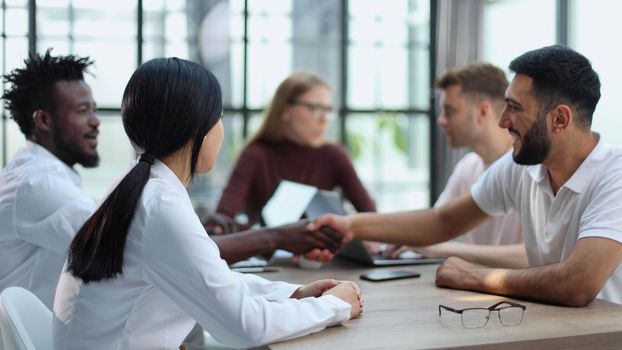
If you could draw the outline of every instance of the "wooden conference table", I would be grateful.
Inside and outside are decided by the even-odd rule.
[[[260,273],[265,278],[303,284],[322,278],[332,278],[356,281],[361,288],[364,299],[364,312],[359,318],[349,321],[342,326],[333,327],[304,337],[259,348],[279,350],[296,349],[340,349],[507,349],[622,349],[622,305],[596,300],[589,306],[581,308],[572,308],[546,305],[518,300],[513,300],[527,306],[523,321],[519,326],[502,326],[495,312],[485,328],[469,329],[462,327],[459,314],[445,313],[439,318],[437,305],[442,304],[456,308],[477,307],[488,307],[499,301],[512,299],[478,293],[438,288],[434,285],[436,265],[425,265],[402,267],[385,267],[381,269],[401,269],[414,270],[421,273],[421,278],[381,282],[370,282],[359,280],[358,275],[371,269],[347,261],[337,260],[317,270],[305,270],[288,263],[282,263],[283,268],[280,272]]]

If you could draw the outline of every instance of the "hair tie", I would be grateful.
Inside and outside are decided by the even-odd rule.
[[[155,158],[151,155],[147,153],[142,153],[139,158],[139,162],[145,162],[149,164],[149,165],[153,165],[155,160]]]

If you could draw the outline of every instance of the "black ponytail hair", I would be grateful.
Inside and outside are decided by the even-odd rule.
[[[194,174],[202,142],[207,133],[220,119],[222,112],[221,89],[215,76],[199,64],[176,58],[160,58],[148,61],[139,67],[130,78],[124,93],[121,111],[125,131],[137,152],[142,154],[138,162],[120,182],[78,232],[70,245],[67,266],[67,270],[85,283],[112,278],[122,273],[124,249],[129,227],[132,222],[137,204],[150,175],[151,166],[155,159],[174,153],[193,140],[190,165],[191,175]]]

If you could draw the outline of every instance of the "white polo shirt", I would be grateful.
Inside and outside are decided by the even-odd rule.
[[[517,165],[513,160],[511,154],[507,154],[489,168],[472,187],[471,192],[475,201],[482,210],[490,215],[500,215],[514,208],[520,213],[525,244],[530,266],[539,266],[564,261],[572,252],[577,240],[586,237],[599,237],[611,239],[622,243],[622,149],[611,147],[600,140],[597,145],[566,183],[559,190],[555,196],[552,192],[547,171],[542,165],[526,166]],[[622,269],[619,265],[607,282],[598,297],[622,304]]]
[[[80,177],[76,171],[69,167],[40,145],[27,141],[25,147],[18,150],[13,159],[0,174],[0,291],[9,286],[20,286],[33,292],[47,307],[52,308],[55,290],[67,252],[68,247],[75,234],[94,210],[96,203],[82,191]]]
[[[61,274],[54,303],[54,349],[177,349],[194,325],[196,321],[217,340],[229,346],[240,347],[252,347],[305,335],[348,320],[351,308],[349,304],[331,295],[298,299],[288,298],[300,286],[282,282],[272,282],[257,276],[232,272],[225,261],[221,259],[219,249],[206,233],[193,208],[186,189],[171,170],[159,160],[151,168],[151,176],[141,196],[126,240],[122,276],[86,284],[66,271]]]
[[[461,236],[458,238],[466,243],[488,245],[501,245],[514,244],[523,242],[520,220],[518,213],[514,210],[510,210],[507,214],[491,218],[485,222]],[[471,187],[487,168],[484,163],[483,159],[475,152],[469,152],[457,163],[443,191],[437,200],[434,206],[439,207],[456,198],[468,192]]]

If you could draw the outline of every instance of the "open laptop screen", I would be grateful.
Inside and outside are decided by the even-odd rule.
[[[282,180],[275,191],[261,211],[262,218],[266,226],[271,227],[291,223],[300,220],[309,204],[318,191],[316,187],[284,180]]]

